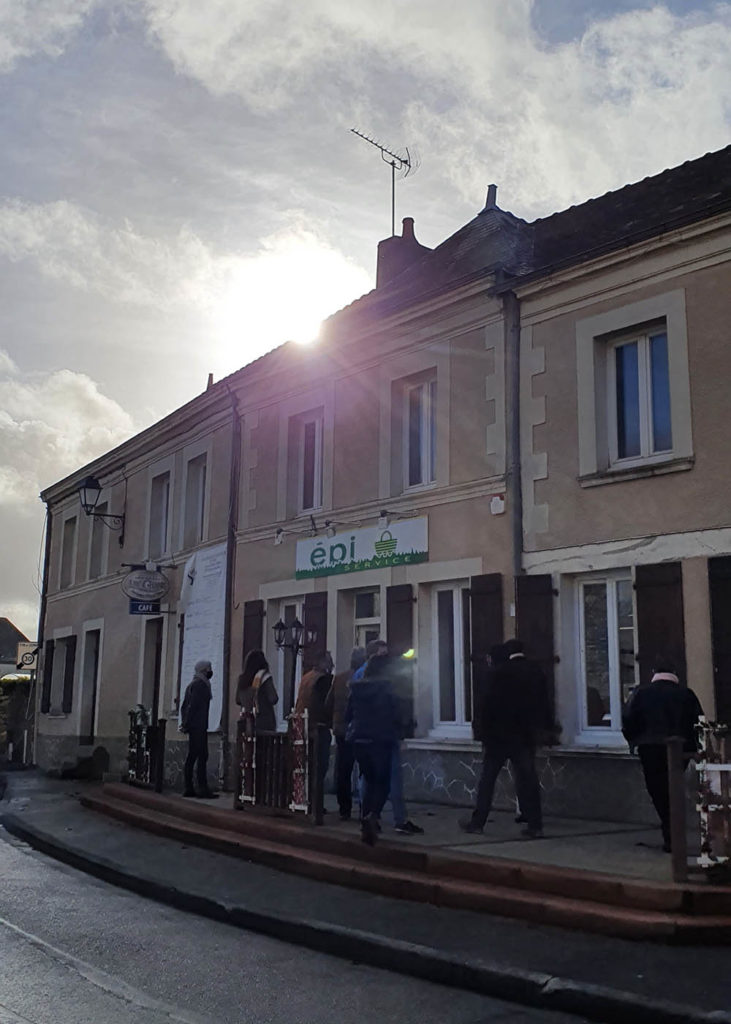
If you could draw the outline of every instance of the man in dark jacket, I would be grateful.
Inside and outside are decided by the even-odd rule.
[[[369,845],[375,845],[378,827],[378,820],[388,795],[393,748],[399,741],[401,727],[398,702],[394,694],[388,675],[389,660],[387,655],[375,655],[368,660],[363,678],[351,680],[346,716],[346,737],[352,744],[364,780],[361,829],[363,841]]]
[[[327,699],[327,705],[332,721],[332,730],[336,743],[336,755],[335,768],[337,800],[341,820],[349,820],[352,812],[352,775],[354,763],[354,752],[352,743],[347,741],[345,717],[351,680],[354,673],[366,662],[366,653],[364,647],[354,647],[351,653],[350,668],[335,675]]]
[[[522,642],[513,638],[502,647],[506,661],[492,666],[487,676],[480,709],[483,746],[483,763],[475,808],[471,816],[460,820],[460,827],[468,833],[481,833],[491,810],[495,784],[501,769],[509,759],[515,774],[515,783],[522,816],[527,823],[521,834],[527,838],[540,838],[543,833],[540,787],[535,764],[536,745],[547,720],[547,694],[545,677],[538,664],[526,658]]]
[[[182,796],[189,797],[215,798],[219,795],[209,789],[207,779],[208,743],[207,739],[209,706],[212,696],[210,680],[213,674],[211,662],[203,659],[195,664],[193,680],[187,685],[181,709],[181,729],[188,734],[189,747],[184,769],[185,788]],[[196,763],[199,792],[196,793],[193,782],[194,767]]]
[[[667,738],[678,737],[683,739],[686,766],[697,749],[695,726],[703,711],[695,693],[686,686],[681,686],[674,665],[665,659],[657,657],[650,682],[641,683],[633,693],[623,711],[623,733],[631,749],[636,747],[643,771],[647,790],[660,819],[663,839],[663,848],[667,853],[671,851]]]

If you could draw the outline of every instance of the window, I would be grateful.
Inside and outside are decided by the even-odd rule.
[[[469,594],[467,582],[437,586],[433,593],[433,622],[435,683],[434,692],[434,715],[435,731],[445,735],[463,736],[468,735],[472,712],[471,678],[469,648]]]
[[[685,293],[680,289],[576,321],[579,466],[579,480],[584,487],[638,476],[690,469],[693,458]]]
[[[203,540],[205,523],[206,501],[207,454],[203,453],[187,463],[184,510],[183,511],[183,548],[192,548]]]
[[[68,714],[72,712],[76,654],[76,636],[69,635],[55,640],[50,669],[50,706],[49,711],[51,715]]]
[[[88,574],[89,579],[95,579],[103,575],[106,571],[106,560],[109,530],[102,519],[91,517],[91,529]],[[97,504],[96,511],[102,514],[107,514],[107,502]]]
[[[321,412],[304,416],[300,419],[299,458],[299,511],[304,512],[322,507],[322,467],[323,445],[323,416]]]
[[[101,646],[101,629],[85,629],[84,636],[84,645],[82,663],[80,723],[80,730],[81,742],[94,743]]]
[[[634,593],[631,574],[627,571],[606,577],[591,577],[578,582],[578,606],[580,650],[579,667],[580,674],[579,685],[580,731],[611,730],[617,732],[621,729],[621,710],[633,687],[637,684]]]
[[[149,530],[149,557],[153,559],[158,558],[168,551],[170,492],[170,473],[166,472],[153,477],[151,486]]]
[[[629,339],[620,340],[610,345],[607,369],[608,391],[609,464],[628,464],[633,460],[643,460],[672,451],[672,433],[667,333],[663,326]]]
[[[375,589],[356,592],[354,606],[354,646],[366,647],[369,642],[380,638],[381,634],[380,607],[380,590]]]
[[[404,429],[405,475],[405,487],[423,486],[432,483],[436,480],[436,436],[437,382],[435,377],[410,386],[405,389]]]
[[[76,544],[77,524],[77,517],[73,516],[66,519],[63,524],[60,575],[60,588],[64,589],[72,585],[75,579]]]

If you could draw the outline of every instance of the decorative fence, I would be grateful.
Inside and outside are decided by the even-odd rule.
[[[311,734],[307,711],[297,715],[293,710],[288,718],[286,732],[256,732],[256,716],[254,712],[243,713],[237,724],[237,754],[238,774],[235,803],[236,808],[261,807],[283,812],[313,814],[316,824],[322,824],[322,790],[316,766],[318,749],[316,741],[317,729]]]
[[[701,718],[698,725],[699,753],[696,761],[699,785],[699,801],[697,807],[700,816],[701,852],[698,861],[700,867],[719,873],[731,875],[731,729],[727,726]]]
[[[161,792],[163,786],[165,737],[166,719],[159,719],[156,725],[150,722],[150,712],[140,704],[129,711],[130,724],[128,744],[128,772],[127,781],[131,784],[152,788],[157,792]]]

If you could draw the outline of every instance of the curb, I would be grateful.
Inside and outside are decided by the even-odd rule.
[[[475,958],[462,959],[429,947],[338,925],[277,914],[254,911],[169,885],[148,876],[133,874],[108,859],[85,853],[22,820],[15,814],[0,815],[0,823],[7,831],[39,851],[102,880],[166,904],[263,935],[320,952],[425,980],[536,1008],[576,1014],[604,1024],[625,1024],[626,1020],[641,1019],[644,1024],[731,1024],[731,1013],[723,1011],[702,1011],[687,1005],[653,999],[629,992]]]

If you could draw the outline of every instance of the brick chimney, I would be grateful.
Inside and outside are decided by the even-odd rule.
[[[382,240],[378,245],[376,289],[387,284],[402,273],[409,266],[431,249],[421,244],[416,240],[414,232],[414,220],[410,217],[405,217],[402,222],[402,236],[395,235],[387,239]]]

